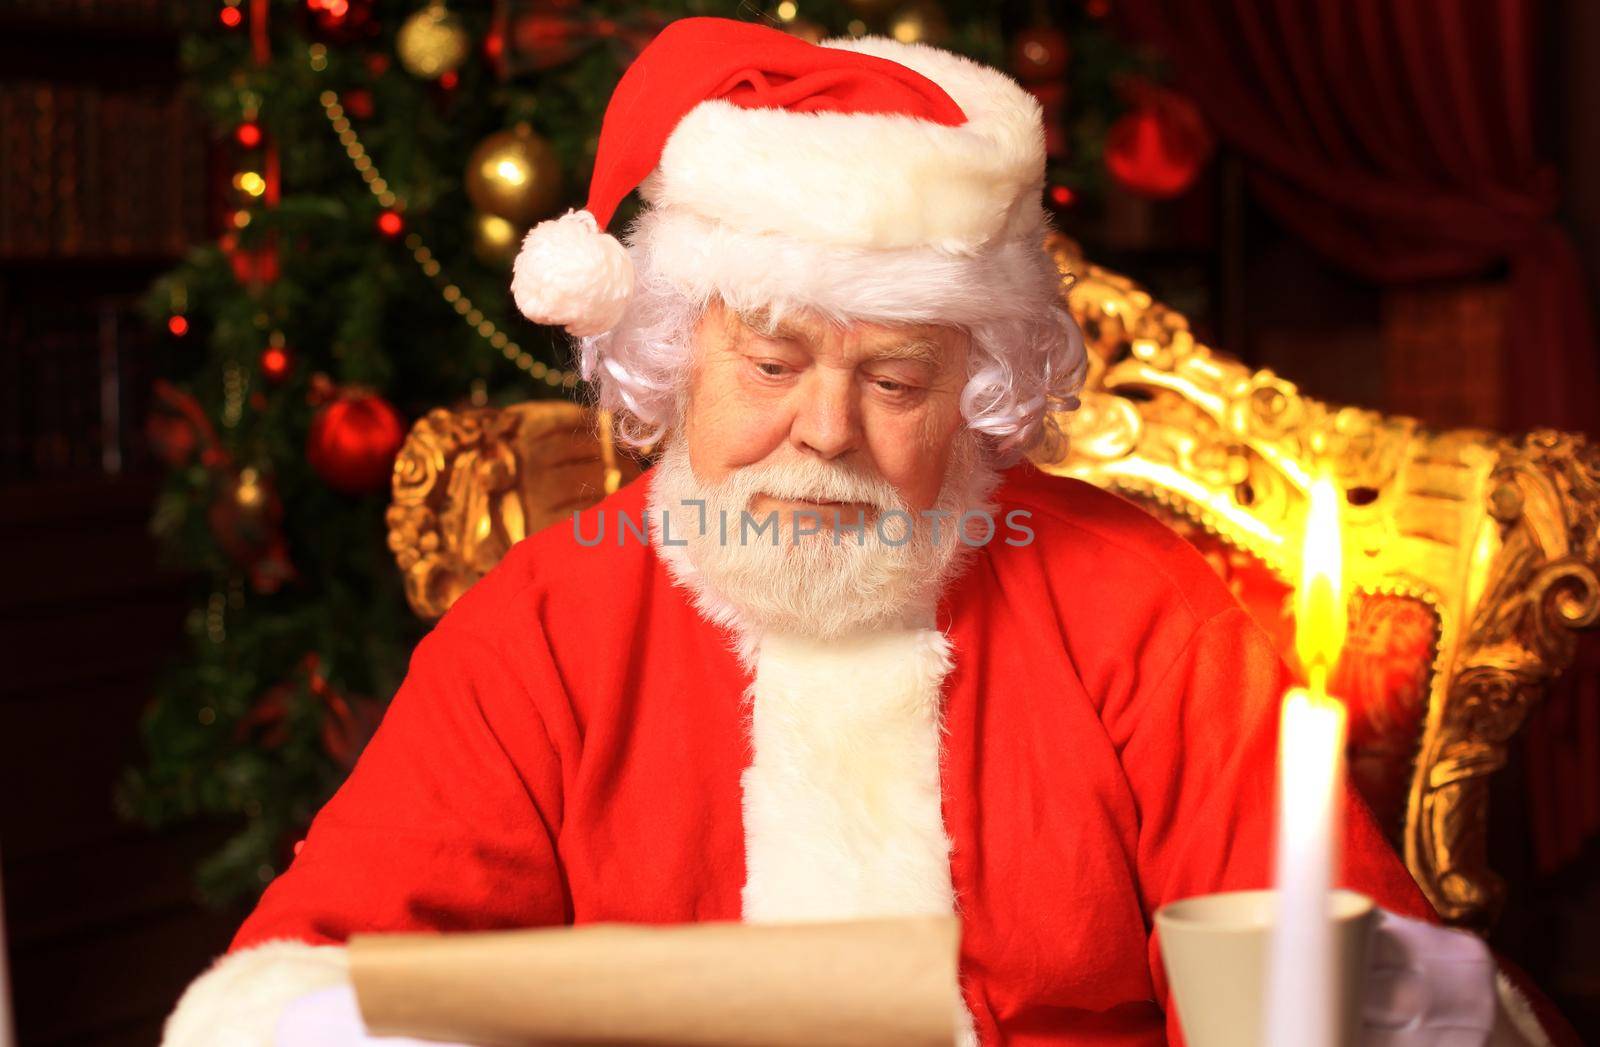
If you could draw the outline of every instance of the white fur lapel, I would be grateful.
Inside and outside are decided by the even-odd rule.
[[[883,632],[843,640],[821,641],[769,633],[756,640],[754,678],[750,689],[753,759],[742,778],[747,877],[742,899],[745,922],[775,922],[913,915],[945,915],[956,911],[949,859],[952,845],[943,825],[940,771],[943,683],[951,668],[949,641],[937,629],[925,628]],[[962,1047],[976,1046],[975,1026],[963,1000],[956,999],[954,1042]]]
[[[747,922],[952,913],[953,905],[949,839],[943,826],[939,767],[942,684],[951,666],[947,639],[936,629],[911,629],[829,642],[769,634],[761,638],[750,695],[753,760],[743,777],[743,809],[748,873],[742,909]]]

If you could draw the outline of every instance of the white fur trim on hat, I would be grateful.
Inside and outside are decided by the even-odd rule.
[[[520,312],[536,323],[564,326],[573,336],[593,335],[610,329],[621,319],[632,291],[634,274],[630,258],[616,238],[600,230],[593,215],[585,210],[573,210],[558,218],[541,222],[527,233],[513,265],[512,293]]]
[[[822,46],[866,53],[902,64],[936,82],[964,110],[966,123],[950,126],[911,116],[740,107],[722,99],[702,102],[681,119],[665,145],[659,165],[639,188],[654,207],[687,210],[748,232],[771,232],[839,247],[892,248],[927,246],[954,253],[973,252],[997,238],[1014,234],[1018,209],[1029,226],[1043,187],[1045,155],[1041,109],[1036,99],[1004,73],[943,49],[880,37],[825,40]]]
[[[295,940],[272,941],[222,956],[187,988],[165,1025],[161,1047],[274,1047],[277,1022],[288,1005],[305,994],[343,984],[348,980],[347,953],[343,946],[328,945],[316,946]]]
[[[695,301],[718,297],[736,308],[750,308],[778,301],[814,308],[839,316],[880,322],[968,324],[1028,316],[1044,318],[1050,308],[1061,304],[1061,274],[1042,245],[1048,226],[1042,208],[1036,208],[1030,234],[997,242],[975,255],[954,255],[928,247],[887,249],[841,248],[773,233],[754,233],[692,213],[671,209],[642,211],[626,235],[631,246],[648,254],[639,261]]]

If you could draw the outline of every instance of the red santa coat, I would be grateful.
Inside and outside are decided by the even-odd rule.
[[[1270,643],[1192,546],[1132,503],[1082,482],[1046,476],[1026,464],[1009,471],[997,496],[1000,516],[1022,509],[1035,540],[1020,546],[997,539],[978,550],[937,609],[954,666],[944,679],[938,803],[951,848],[948,867],[962,926],[962,993],[983,1044],[1181,1044],[1150,919],[1157,907],[1188,895],[1269,885],[1277,716],[1287,671]],[[724,631],[704,621],[653,550],[629,533],[617,542],[617,514],[640,519],[647,485],[638,481],[584,516],[580,532],[591,541],[603,515],[606,540],[586,548],[564,524],[521,541],[421,642],[382,725],[346,783],[315,819],[301,854],[270,887],[233,942],[235,952],[278,938],[337,944],[354,932],[487,929],[601,921],[656,923],[739,919],[747,869],[741,776],[751,764],[747,671]],[[1402,915],[1436,918],[1360,801],[1347,791],[1342,881]]]

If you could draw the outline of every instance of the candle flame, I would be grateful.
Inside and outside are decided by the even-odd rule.
[[[1311,488],[1302,549],[1302,578],[1296,592],[1296,652],[1310,679],[1313,692],[1321,692],[1337,660],[1346,636],[1347,617],[1342,588],[1342,543],[1339,522],[1340,490],[1331,478],[1325,474],[1318,478]]]

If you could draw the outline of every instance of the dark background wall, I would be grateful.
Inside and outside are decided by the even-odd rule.
[[[149,383],[177,349],[133,314],[134,299],[204,230],[205,152],[203,136],[177,100],[177,35],[158,18],[96,23],[52,19],[44,7],[0,3],[0,551],[0,651],[0,855],[13,986],[22,1043],[152,1044],[182,984],[225,944],[238,915],[208,911],[193,900],[192,871],[214,835],[204,829],[158,834],[131,827],[112,810],[113,783],[138,753],[137,722],[160,664],[178,653],[188,597],[182,578],[161,570],[147,531],[158,474],[140,436]],[[49,236],[37,216],[69,199],[80,217]],[[36,137],[46,116],[53,143],[47,154],[21,144]],[[63,185],[74,172],[94,184]]]

